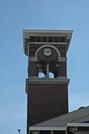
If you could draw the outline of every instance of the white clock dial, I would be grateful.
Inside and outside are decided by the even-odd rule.
[[[44,48],[43,52],[45,56],[49,56],[53,53],[52,52],[51,48]]]

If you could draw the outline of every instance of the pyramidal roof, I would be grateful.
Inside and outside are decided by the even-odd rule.
[[[66,123],[89,123],[89,106],[85,107],[83,107],[77,110],[70,112],[67,113],[62,115],[55,118],[53,118],[49,120],[42,122],[33,126],[30,127],[64,127],[68,124]]]

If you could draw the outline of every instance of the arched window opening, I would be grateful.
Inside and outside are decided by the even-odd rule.
[[[51,61],[49,64],[43,61],[39,61],[41,62],[37,63],[37,77],[40,78],[57,78],[58,76],[58,70],[59,66],[58,66],[57,62]]]
[[[39,61],[41,62],[37,63],[36,67],[37,65],[37,77],[40,78],[45,78],[46,72],[46,63],[43,61]]]
[[[39,64],[41,65],[42,72],[46,75],[46,65],[45,61],[41,61]]]
[[[59,72],[55,71],[52,73],[54,74],[54,78],[57,78],[58,77],[58,73]]]
[[[57,78],[58,77],[59,65],[57,61],[56,62],[54,61],[50,61],[49,66],[50,73],[51,71],[54,75],[54,78]]]

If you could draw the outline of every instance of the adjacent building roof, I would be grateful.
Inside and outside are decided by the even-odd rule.
[[[33,126],[32,127],[34,128],[37,127],[35,128],[40,127],[50,127],[48,128],[53,127],[64,127],[68,124],[66,123],[89,123],[89,106],[85,107],[82,107],[79,109],[72,112],[67,113],[61,116],[48,120],[40,123]]]

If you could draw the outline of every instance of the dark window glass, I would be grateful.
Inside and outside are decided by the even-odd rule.
[[[84,123],[89,123],[89,119],[88,121],[81,122]]]
[[[44,130],[43,132],[41,129],[40,134],[51,134],[51,131]]]
[[[36,41],[39,42],[41,42],[41,37],[37,36],[39,37],[36,37]]]
[[[31,42],[35,42],[35,37],[33,36],[31,36],[30,39]]]
[[[53,42],[53,37],[48,37],[48,42]]]
[[[59,42],[59,38],[58,37],[54,37],[54,42]]]
[[[66,41],[66,37],[62,36],[64,37],[60,37],[60,42],[65,42]]]
[[[43,37],[43,42],[47,42],[47,37]]]
[[[53,134],[65,134],[65,131],[53,131]]]

